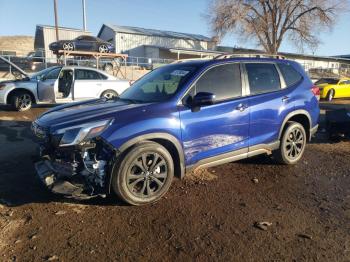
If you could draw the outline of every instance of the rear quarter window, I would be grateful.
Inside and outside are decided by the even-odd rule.
[[[282,74],[284,79],[287,86],[291,86],[297,83],[303,78],[301,74],[294,69],[292,65],[284,63],[279,63],[278,66]]]

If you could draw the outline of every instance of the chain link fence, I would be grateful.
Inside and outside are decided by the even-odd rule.
[[[65,59],[49,58],[45,58],[43,50],[39,50],[30,53],[26,56],[17,56],[8,52],[0,51],[0,55],[12,62],[22,69],[30,74],[52,66],[60,65],[75,66],[83,66],[101,69],[105,71],[109,74],[113,75],[121,79],[135,80],[154,68],[174,62],[176,60],[170,59],[149,58],[143,57],[129,57],[125,60],[118,58],[114,59],[110,58],[100,58],[97,64],[97,60],[93,58],[81,57],[68,57]],[[350,64],[342,63],[330,63],[326,64],[321,67],[315,67],[312,63],[302,62],[299,61],[311,79],[328,78],[333,78],[350,77]],[[10,65],[0,60],[0,79],[11,79],[16,78],[16,69]]]

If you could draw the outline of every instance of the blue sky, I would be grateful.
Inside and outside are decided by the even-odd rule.
[[[97,35],[100,28],[103,23],[108,23],[120,25],[126,25],[191,33],[196,33],[211,36],[209,27],[202,15],[207,11],[208,4],[208,0],[86,0],[87,8],[87,22],[88,30]],[[36,24],[45,24],[54,25],[53,6],[53,0],[0,0],[0,35],[34,35]],[[329,55],[350,54],[350,16],[348,12],[340,17],[338,23],[331,32],[325,32],[320,35],[322,43],[314,54],[321,55]],[[59,26],[76,27],[82,27],[82,21],[81,0],[57,0],[58,4],[59,22]],[[222,45],[234,46],[236,45],[249,48],[257,47],[252,43],[239,43],[236,37],[233,35],[227,37],[223,40]],[[294,52],[299,52],[291,43],[284,43],[279,51]],[[311,53],[311,51],[306,50],[305,53]]]

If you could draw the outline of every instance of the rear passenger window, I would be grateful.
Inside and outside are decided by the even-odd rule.
[[[201,77],[197,82],[195,86],[195,94],[202,92],[209,92],[215,94],[217,101],[229,99],[241,96],[242,94],[242,89],[240,72],[240,68],[239,64],[226,64],[224,65],[216,66],[210,69],[205,73]]]
[[[295,84],[301,80],[302,78],[302,76],[289,64],[283,63],[281,63],[278,65],[280,69],[287,86],[291,86]]]
[[[80,69],[76,69],[75,72],[75,79],[78,80],[100,80],[101,78],[100,74],[98,72],[90,70]]]
[[[276,91],[281,89],[281,87],[279,75],[275,65],[266,63],[247,63],[246,68],[248,76],[250,90],[250,94],[258,94]]]

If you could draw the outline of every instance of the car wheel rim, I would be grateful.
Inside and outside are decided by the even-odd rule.
[[[109,51],[108,50],[107,46],[103,45],[102,44],[99,48],[99,50],[101,53],[105,53]]]
[[[305,138],[303,133],[301,129],[296,127],[291,130],[287,136],[285,146],[285,151],[288,158],[292,160],[296,159],[302,154],[305,142]]]
[[[154,152],[150,152],[146,153],[143,153],[134,159],[128,170],[127,177],[127,186],[129,190],[134,196],[139,197],[144,199],[153,197],[157,195],[161,190],[164,186],[168,176],[168,168],[167,163],[163,157],[159,154]]]
[[[21,96],[20,96],[18,101],[19,103],[19,107],[22,111],[23,110],[30,108],[31,104],[31,99],[30,95],[26,94],[25,94]]]
[[[113,93],[106,93],[102,96],[108,99],[113,99],[111,98],[115,97],[117,96]]]
[[[63,49],[67,51],[72,51],[73,49],[73,44],[71,43],[64,43],[63,45]]]

